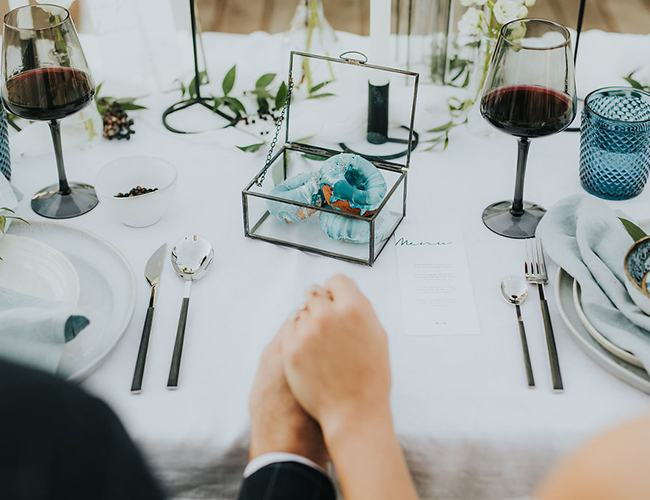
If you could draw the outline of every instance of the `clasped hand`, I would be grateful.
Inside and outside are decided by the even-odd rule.
[[[344,495],[349,500],[365,498],[417,498],[400,448],[394,432],[389,401],[391,382],[387,336],[370,303],[351,279],[338,275],[327,280],[323,286],[314,286],[305,292],[305,305],[289,317],[264,351],[250,397],[251,429],[251,459],[268,452],[283,451],[301,455],[324,467],[330,457],[336,468]],[[378,476],[387,478],[377,482]]]

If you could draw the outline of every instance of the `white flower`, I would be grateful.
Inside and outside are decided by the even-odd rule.
[[[525,6],[521,5],[517,0],[497,0],[493,8],[493,12],[496,19],[499,24],[504,24],[510,21],[523,17],[525,17],[528,11]]]
[[[524,5],[527,7],[531,7],[535,5],[535,0],[525,0]]]
[[[467,9],[458,23],[458,30],[460,35],[469,36],[477,36],[486,32],[487,26],[484,13],[480,10],[472,7]]]
[[[476,2],[473,0],[460,0],[461,5],[467,7],[468,7],[474,4]]]
[[[476,0],[476,4],[479,6],[482,6],[486,4],[488,0]]]

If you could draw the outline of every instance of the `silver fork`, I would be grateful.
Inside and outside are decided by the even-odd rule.
[[[526,241],[526,258],[524,264],[525,276],[528,282],[532,283],[537,285],[543,319],[552,377],[553,389],[556,391],[563,391],[563,386],[557,351],[556,344],[547,301],[545,295],[544,285],[548,282],[548,279],[543,250],[541,242],[534,238]]]

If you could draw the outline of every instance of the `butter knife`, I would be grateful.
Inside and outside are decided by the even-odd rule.
[[[160,279],[164,260],[167,254],[167,244],[165,243],[152,254],[146,265],[144,274],[151,288],[150,293],[150,298],[141,339],[132,383],[131,390],[132,393],[140,393],[141,391],[150,336],[155,306],[157,285]]]

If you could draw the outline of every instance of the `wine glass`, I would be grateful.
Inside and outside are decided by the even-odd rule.
[[[56,5],[39,4],[21,7],[8,12],[4,18],[2,49],[2,96],[5,107],[12,113],[28,120],[48,121],[53,140],[59,179],[58,185],[48,186],[34,195],[31,202],[32,209],[41,216],[58,219],[75,217],[91,210],[98,202],[94,188],[88,185],[68,183],[65,172],[62,151],[59,120],[82,109],[92,101],[95,93],[95,86],[68,11]]]
[[[529,238],[534,236],[536,227],[545,213],[545,209],[536,204],[523,201],[523,189],[530,139],[558,133],[567,128],[575,117],[576,109],[574,69],[568,29],[554,22],[540,19],[522,19],[509,22],[502,26],[490,63],[480,102],[480,110],[483,117],[495,127],[518,138],[518,154],[514,200],[495,203],[485,209],[482,216],[484,224],[495,233],[512,238]]]

